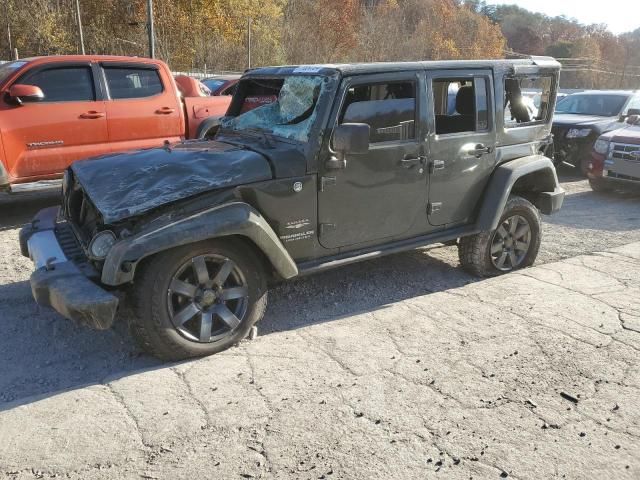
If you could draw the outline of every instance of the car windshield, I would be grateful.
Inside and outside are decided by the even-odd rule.
[[[208,79],[206,79],[201,82],[204,84],[212,91],[214,91],[221,87],[225,82],[224,80]]]
[[[243,99],[239,116],[226,118],[222,124],[222,128],[237,131],[245,131],[256,130],[277,136],[302,142],[306,142],[316,117],[318,99],[323,92],[326,77],[320,76],[296,76],[293,75],[278,79],[251,79],[243,80]]]
[[[14,61],[16,62],[11,62],[0,65],[0,84],[3,83],[6,78],[14,72],[21,67],[27,63],[23,61]]]
[[[620,114],[628,98],[626,95],[608,95],[586,94],[574,94],[566,97],[558,103],[555,112],[561,114],[572,114],[602,116],[616,116]]]

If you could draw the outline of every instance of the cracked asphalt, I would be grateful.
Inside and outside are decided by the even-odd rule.
[[[55,197],[40,195],[0,200],[0,463],[0,478],[140,479],[243,478],[287,479],[540,478],[640,478],[640,197],[631,195],[600,195],[590,192],[585,181],[565,176],[562,181],[569,193],[562,213],[545,219],[545,235],[536,267],[495,279],[479,280],[459,270],[454,247],[422,249],[339,269],[275,287],[258,338],[213,357],[176,364],[162,364],[135,349],[122,322],[109,332],[93,332],[76,326],[32,302],[28,282],[32,265],[18,253],[17,228],[40,208],[55,202]]]

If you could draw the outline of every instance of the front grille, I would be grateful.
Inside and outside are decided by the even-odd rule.
[[[87,259],[76,237],[70,224],[66,222],[61,222],[56,225],[55,233],[59,244],[63,252],[67,258],[77,264],[86,263]]]
[[[619,159],[636,162],[640,162],[640,145],[619,144],[613,143],[611,151],[611,159]],[[638,155],[631,155],[636,152],[638,152]]]
[[[82,245],[86,247],[95,234],[97,233],[100,222],[100,218],[99,214],[79,184],[74,182],[66,191],[64,200],[65,216],[69,222],[73,222],[78,239]]]

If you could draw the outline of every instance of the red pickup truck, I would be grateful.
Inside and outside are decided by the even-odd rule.
[[[0,65],[0,190],[17,190],[23,184],[59,178],[66,167],[76,160],[114,152],[153,147],[187,138],[202,138],[210,135],[217,127],[219,118],[225,114],[231,100],[231,96],[209,96],[188,78],[173,78],[167,65],[161,61],[144,58],[88,55],[90,56],[55,56],[24,59]]]

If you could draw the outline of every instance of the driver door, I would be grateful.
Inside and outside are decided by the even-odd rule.
[[[408,72],[404,74],[379,74],[345,79],[341,87],[341,104],[335,115],[334,125],[346,123],[366,123],[371,127],[369,152],[362,154],[346,154],[344,168],[329,171],[325,164],[334,154],[331,148],[320,159],[321,176],[318,197],[319,241],[326,248],[347,247],[392,240],[403,236],[417,224],[426,226],[427,184],[427,172],[422,129],[425,103],[422,97],[426,91],[423,72]]]

